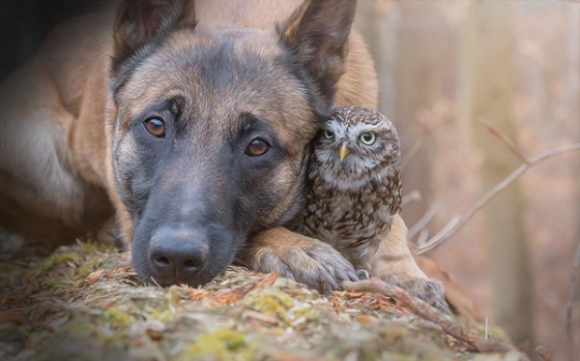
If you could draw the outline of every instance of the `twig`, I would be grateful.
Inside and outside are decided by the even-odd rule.
[[[546,151],[535,156],[527,159],[527,161],[494,187],[484,196],[471,206],[463,216],[459,217],[456,223],[450,226],[451,222],[444,227],[445,233],[441,231],[424,244],[416,249],[415,253],[421,254],[433,249],[449,238],[465,225],[472,217],[497,195],[533,166],[551,158],[564,154],[580,151],[580,143]]]
[[[407,166],[411,159],[419,152],[423,145],[423,141],[417,141],[412,147],[405,155],[402,159],[400,163],[400,168],[403,169]]]
[[[417,239],[415,243],[418,246],[424,244],[429,238],[429,230],[425,228],[425,229],[422,230]]]
[[[489,339],[489,332],[488,317],[486,317],[485,320],[485,338],[486,340]]]
[[[409,230],[408,234],[408,238],[409,240],[413,239],[416,234],[423,230],[429,223],[432,219],[436,213],[438,207],[435,205],[431,205],[427,210],[420,220],[415,223]]]
[[[574,361],[575,357],[575,341],[572,322],[573,320],[573,309],[575,296],[577,292],[576,288],[578,287],[580,266],[580,242],[576,250],[573,266],[572,270],[570,288],[568,299],[566,307],[566,331],[568,340],[569,356],[570,361]]]
[[[484,118],[481,116],[478,120],[483,126],[487,128],[487,130],[495,136],[501,139],[512,151],[514,153],[526,164],[530,164],[529,160],[521,150],[515,143],[515,142],[503,133],[496,127],[490,123]]]
[[[552,356],[550,351],[544,346],[542,345],[538,345],[534,350],[539,357],[544,361],[550,361],[552,360]]]
[[[459,230],[480,210],[498,194],[533,166],[539,163],[556,156],[580,150],[580,143],[571,145],[557,149],[549,150],[530,158],[525,156],[512,140],[497,128],[482,118],[478,119],[486,128],[489,131],[503,142],[525,163],[509,175],[501,182],[494,187],[483,197],[470,207],[466,213],[461,217],[455,216],[447,225],[428,241],[425,244],[418,247],[414,253],[421,254],[433,249],[449,238]]]
[[[404,195],[402,198],[401,202],[403,206],[410,202],[415,201],[420,201],[422,198],[420,192],[416,190]]]
[[[345,290],[353,292],[373,292],[382,294],[392,298],[399,302],[402,306],[409,309],[422,318],[438,325],[449,335],[468,344],[480,353],[497,352],[507,352],[511,350],[510,346],[495,340],[487,340],[478,335],[474,332],[463,327],[449,316],[436,309],[420,299],[412,297],[409,293],[397,286],[386,283],[378,279],[374,278],[373,279],[359,282],[343,282],[343,286]]]

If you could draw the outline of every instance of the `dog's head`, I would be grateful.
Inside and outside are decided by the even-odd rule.
[[[244,245],[249,234],[286,222],[295,215],[302,190],[303,178],[309,143],[332,104],[339,78],[344,73],[348,38],[355,10],[355,0],[312,0],[303,4],[284,23],[266,30],[222,28],[197,20],[194,0],[124,0],[120,8],[114,31],[115,48],[111,70],[111,81],[116,112],[113,141],[113,162],[118,191],[131,217],[133,225],[132,258],[138,273],[163,285],[182,283],[197,285],[207,282],[232,261]]]

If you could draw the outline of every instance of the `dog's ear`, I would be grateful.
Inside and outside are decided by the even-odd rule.
[[[177,26],[191,27],[195,27],[196,23],[195,10],[195,0],[121,0],[113,30],[114,42],[113,71],[121,64],[149,42]]]
[[[340,78],[345,71],[348,51],[348,39],[354,19],[357,0],[306,0],[279,29],[282,42],[292,49],[298,56],[310,76],[315,82],[320,93],[329,104],[334,100],[337,84]]]

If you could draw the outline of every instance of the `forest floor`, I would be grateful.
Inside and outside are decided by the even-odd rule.
[[[128,255],[102,246],[82,243],[61,247],[48,258],[21,260],[0,263],[0,360],[15,360],[259,360],[521,360],[523,355],[515,351],[483,354],[473,352],[468,345],[450,336],[439,326],[423,319],[387,296],[360,292],[338,292],[322,295],[301,285],[273,274],[259,274],[238,268],[230,268],[202,289],[176,285],[166,289],[143,284],[130,266]]]

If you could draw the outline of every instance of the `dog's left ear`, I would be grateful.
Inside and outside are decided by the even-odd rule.
[[[348,52],[348,40],[354,18],[357,0],[306,0],[291,16],[286,23],[279,27],[281,41],[296,53],[310,76],[315,82],[320,93],[325,99],[329,105],[333,102],[338,81],[345,71]]]

